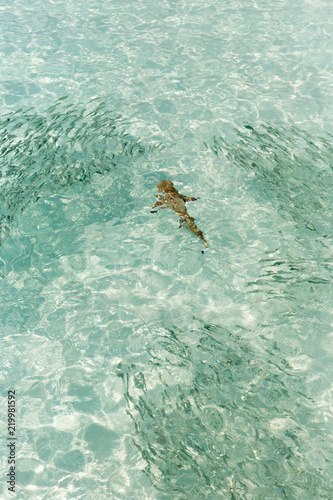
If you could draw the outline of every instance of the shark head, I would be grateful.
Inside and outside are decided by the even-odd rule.
[[[168,192],[172,192],[176,191],[174,187],[172,182],[168,180],[161,180],[157,186],[157,189],[162,192],[166,193]]]

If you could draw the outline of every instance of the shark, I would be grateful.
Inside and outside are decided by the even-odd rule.
[[[179,227],[183,227],[186,228],[201,239],[206,247],[210,246],[203,235],[202,231],[196,226],[194,218],[187,213],[186,202],[195,201],[199,198],[186,196],[179,193],[172,182],[168,180],[161,180],[157,186],[158,191],[162,192],[165,195],[156,195],[158,200],[152,208],[151,213],[156,213],[155,208],[159,207],[163,209],[171,208],[180,216]]]

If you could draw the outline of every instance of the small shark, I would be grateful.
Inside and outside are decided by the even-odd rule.
[[[181,194],[174,188],[174,184],[168,180],[161,180],[156,188],[166,196],[157,195],[158,200],[151,209],[153,209],[159,206],[163,209],[170,208],[174,210],[180,217],[180,223],[179,227],[185,227],[201,239],[204,243],[206,247],[209,247],[208,243],[205,239],[202,232],[198,229],[194,222],[195,219],[189,216],[186,209],[185,203],[191,201],[195,201],[199,198],[185,196]],[[156,213],[158,210],[151,210],[151,213]],[[165,206],[160,206],[162,205],[167,205]]]

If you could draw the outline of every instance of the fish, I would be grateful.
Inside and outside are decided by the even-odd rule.
[[[169,208],[174,210],[180,217],[179,223],[179,227],[183,227],[186,228],[201,239],[206,247],[210,246],[203,235],[202,231],[196,226],[194,218],[187,213],[185,202],[196,201],[198,198],[186,196],[179,193],[174,186],[174,183],[168,180],[161,180],[157,186],[157,190],[165,194],[163,195],[156,195],[158,200],[152,208],[151,213],[155,213],[158,211],[153,209],[158,207],[165,209]]]

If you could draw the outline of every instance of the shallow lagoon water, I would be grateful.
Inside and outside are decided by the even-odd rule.
[[[261,2],[83,2],[4,3],[1,8],[1,248],[1,393],[5,409],[7,389],[17,390],[17,498],[212,499],[328,499],[332,494],[332,145],[332,76],[330,4],[326,2]],[[179,228],[176,214],[167,210],[151,215],[159,180],[171,179],[182,194],[200,198],[187,206],[211,246],[202,254],[203,244],[189,232]],[[4,478],[9,469],[4,453],[1,463],[1,498],[10,498]],[[6,436],[6,421],[1,418],[1,436]]]

